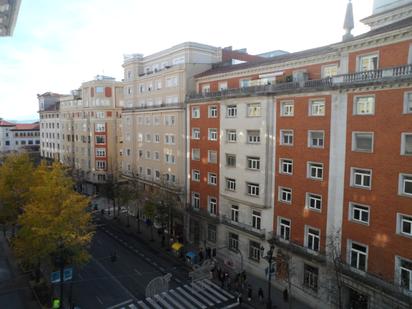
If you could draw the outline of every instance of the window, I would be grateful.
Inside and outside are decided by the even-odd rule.
[[[217,199],[214,197],[208,197],[208,209],[210,214],[212,215],[216,215],[217,213]]]
[[[251,183],[247,182],[246,185],[247,183],[247,194],[251,196],[255,196],[258,197],[259,195],[259,184]]]
[[[176,160],[175,162],[175,156],[171,154],[165,154],[165,162],[169,164],[175,164]]]
[[[96,157],[105,157],[106,155],[106,149],[104,148],[96,148]]]
[[[334,76],[338,74],[338,66],[337,64],[333,64],[331,65],[326,65],[322,67],[322,78],[325,78]]]
[[[375,106],[375,97],[373,96],[357,96],[359,97],[355,97],[355,101],[353,114],[356,115],[370,115],[374,114]]]
[[[154,154],[154,160],[160,160],[160,153],[157,151],[155,151]]]
[[[195,209],[200,209],[200,194],[196,192],[192,192],[192,207]]]
[[[375,70],[378,69],[378,54],[371,54],[367,55],[363,55],[359,56],[358,61],[358,71],[362,72],[363,71]]]
[[[212,242],[216,242],[216,226],[214,225],[208,224],[207,233],[208,231],[208,241]]]
[[[287,159],[280,159],[279,169],[279,173],[288,175],[292,175],[293,173],[293,160]]]
[[[223,91],[228,89],[228,85],[227,82],[220,82],[219,81],[218,86],[219,91]]]
[[[226,130],[226,134],[227,142],[236,142],[237,138],[237,134],[236,130],[229,129],[231,130]]]
[[[198,148],[193,148],[192,151],[192,160],[196,160],[196,161],[200,160],[200,149]]]
[[[200,139],[200,129],[198,128],[192,128],[192,139],[200,140],[198,139]]]
[[[398,282],[401,287],[406,290],[410,292],[412,291],[412,261],[408,260],[398,257],[396,257],[397,261],[396,260],[397,271],[399,279]]]
[[[401,154],[404,155],[412,155],[412,133],[402,133],[401,136]]]
[[[149,133],[147,133],[145,137],[145,141],[148,143],[151,142],[151,134]]]
[[[217,118],[218,114],[217,107],[215,106],[209,106],[208,109],[208,117],[211,118]]]
[[[159,170],[155,170],[155,180],[160,180],[160,171]]]
[[[351,185],[355,187],[367,188],[371,189],[371,174],[372,174],[371,170],[352,168],[351,171]]]
[[[192,180],[195,181],[199,182],[200,180],[200,172],[197,170],[192,170]]]
[[[290,220],[284,218],[278,217],[279,222],[278,229],[278,236],[282,239],[289,242],[290,238],[291,224]]]
[[[209,171],[208,176],[208,184],[215,185],[217,185],[217,177],[215,173],[210,173]]]
[[[237,190],[236,189],[236,180],[231,178],[226,178],[226,190],[233,191]]]
[[[206,85],[202,85],[201,88],[202,93],[209,93],[210,91],[210,84],[204,84]]]
[[[406,92],[404,96],[404,113],[412,113],[412,92]]]
[[[353,132],[352,135],[352,151],[365,152],[372,152],[373,150],[373,136],[374,136],[372,132]]]
[[[293,130],[280,130],[280,144],[283,145],[292,146],[293,144],[293,137],[294,135]]]
[[[231,208],[231,221],[238,222],[239,222],[239,206],[235,205],[232,205]]]
[[[310,193],[306,193],[306,207],[312,210],[320,211],[322,207],[322,196],[317,194]]]
[[[241,88],[245,88],[250,87],[250,81],[251,83],[250,79],[242,79],[241,81],[240,79],[239,86]]]
[[[139,158],[142,158],[143,156],[143,150],[139,150],[138,153]]]
[[[412,216],[410,215],[405,215],[397,213],[397,233],[402,235],[411,236],[412,236]]]
[[[165,84],[167,88],[174,87],[176,87],[178,84],[178,78],[177,76],[174,76],[166,78],[166,80]]]
[[[247,142],[253,144],[261,143],[260,142],[260,130],[247,130]]]
[[[260,244],[254,241],[250,241],[249,244],[249,258],[252,260],[259,262],[261,253],[260,250]]]
[[[160,135],[158,134],[154,134],[154,142],[156,143],[160,143]]]
[[[358,269],[362,271],[366,271],[367,269],[367,261],[368,247],[364,245],[349,241],[349,262],[351,267]]]
[[[105,132],[105,124],[103,123],[96,123],[95,126],[95,132]]]
[[[308,288],[316,292],[318,291],[318,272],[319,274],[318,268],[312,266],[307,264],[304,264],[304,276],[303,285]]]
[[[323,179],[323,164],[319,163],[314,163],[308,162],[308,178],[312,179],[321,180]]]
[[[250,103],[252,104],[247,104],[247,116],[250,117],[257,117],[261,116],[261,107],[260,103]]]
[[[192,107],[192,118],[200,118],[200,107]]]
[[[165,144],[171,144],[171,145],[175,144],[175,135],[173,134],[165,134],[164,139],[165,137]]]
[[[319,251],[320,241],[320,230],[307,226],[305,226],[306,238],[305,236],[306,243],[306,247],[311,250],[315,251]]]
[[[247,157],[247,168],[249,169],[256,170],[260,170],[260,158],[258,157]]]
[[[96,90],[96,94],[99,93],[103,93],[104,91],[104,87],[100,86],[99,86],[95,88]]]
[[[174,126],[175,124],[175,116],[171,115],[166,115],[164,121],[165,119],[165,125],[168,126]]]
[[[399,194],[405,196],[412,197],[412,174],[400,174],[399,177]]]
[[[278,197],[280,202],[291,204],[292,200],[292,189],[283,187],[279,187],[279,194],[278,192],[279,197]]]
[[[208,153],[208,163],[217,163],[217,151],[215,151],[209,150]]]
[[[239,237],[238,235],[233,233],[229,233],[229,249],[236,252],[238,251],[239,241]]]
[[[293,116],[294,114],[294,103],[291,101],[285,101],[287,102],[282,102],[280,103],[281,109],[281,116]]]
[[[208,139],[211,141],[217,141],[217,129],[211,128],[209,128],[208,131]]]
[[[359,223],[369,224],[369,207],[367,206],[354,203],[350,203],[349,206],[349,211],[350,217],[348,218],[352,221]]]
[[[226,116],[229,117],[237,117],[237,106],[235,105],[228,105],[226,108]]]
[[[261,228],[261,212],[257,211],[252,211],[252,227],[258,230],[262,229]]]
[[[151,176],[151,169],[149,168],[147,168],[146,173],[147,176]]]
[[[322,131],[308,131],[308,147],[317,148],[323,148],[324,146],[324,132]]]
[[[98,135],[94,138],[96,138],[96,144],[104,144],[106,143],[105,138],[105,136],[103,135]]]
[[[231,167],[236,167],[236,155],[232,154],[226,154],[226,166]]]
[[[96,160],[96,169],[99,170],[105,170],[106,168],[106,161],[102,161]]]
[[[311,100],[309,103],[309,115],[312,116],[324,116],[325,114],[325,101],[323,100]]]

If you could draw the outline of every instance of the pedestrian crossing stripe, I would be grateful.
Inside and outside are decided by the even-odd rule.
[[[110,308],[125,309],[172,309],[176,308],[181,309],[193,309],[222,308],[237,302],[236,297],[208,279],[204,279],[193,283],[184,285],[170,290],[136,302],[131,301],[129,304],[125,305],[125,302]]]

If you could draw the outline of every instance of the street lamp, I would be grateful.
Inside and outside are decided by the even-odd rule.
[[[267,304],[266,308],[268,309],[272,309],[271,290],[271,280],[272,266],[273,258],[274,246],[275,245],[271,244],[266,256],[263,257],[265,258],[268,263],[268,293]],[[263,245],[261,248],[262,252],[262,257],[263,255],[264,249]]]

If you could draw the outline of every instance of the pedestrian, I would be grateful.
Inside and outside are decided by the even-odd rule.
[[[258,297],[260,302],[263,302],[264,296],[262,288],[260,287],[258,291]]]
[[[238,295],[238,299],[237,300],[240,308],[242,308],[242,295],[240,292]]]
[[[283,300],[286,302],[288,302],[288,291],[286,287],[283,291]]]
[[[200,263],[204,262],[203,261],[204,256],[203,252],[203,248],[200,248],[200,250],[198,254]]]
[[[251,285],[249,283],[247,291],[248,299],[249,303],[252,299],[252,293],[253,293]]]

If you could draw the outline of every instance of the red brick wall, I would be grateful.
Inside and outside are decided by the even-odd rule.
[[[218,204],[218,212],[219,210],[219,140],[220,140],[219,136],[220,126],[219,120],[220,114],[218,101],[206,104],[190,104],[188,112],[190,113],[190,159],[190,200],[191,201],[192,192],[196,192],[200,193],[200,208],[207,210],[208,208],[208,196],[216,197]],[[218,133],[218,141],[208,141],[208,128],[216,128]],[[217,164],[208,164],[208,150],[213,150],[217,151]],[[208,185],[208,171],[217,174],[217,186]],[[218,118],[208,118],[208,106],[216,106],[218,110]],[[193,119],[191,116],[192,107],[200,106],[200,119]],[[200,161],[192,160],[192,148],[200,148]],[[200,140],[192,140],[192,128],[200,128]],[[192,169],[200,170],[200,182],[192,181]]]
[[[277,116],[276,125],[277,142],[276,147],[275,175],[276,179],[275,184],[275,215],[274,230],[276,231],[277,215],[291,220],[291,240],[303,246],[304,242],[305,228],[305,224],[321,230],[321,250],[324,250],[326,230],[328,187],[328,180],[330,124],[330,119],[331,99],[329,95],[321,95],[317,96],[312,96],[294,97],[278,99],[276,103]],[[324,148],[308,148],[308,130],[322,130],[325,132],[324,139]],[[307,179],[307,161],[323,163],[323,181]],[[321,212],[313,211],[305,208],[305,202],[306,192],[322,195],[322,207]],[[308,116],[309,100],[323,98],[325,102],[326,111],[324,116]],[[294,117],[280,117],[280,102],[285,100],[294,100]],[[280,145],[280,129],[290,129],[294,130],[294,146],[289,146]],[[293,176],[285,175],[279,173],[279,158],[293,159]],[[288,187],[292,189],[292,204],[286,204],[278,201],[278,186]]]
[[[403,98],[405,89],[389,89],[384,91],[366,92],[360,94],[375,94],[375,114],[368,116],[353,115],[353,107],[354,93],[348,94],[348,112],[346,154],[344,203],[343,207],[342,246],[343,257],[346,257],[346,250],[347,240],[350,239],[369,246],[368,263],[368,271],[383,276],[388,280],[394,280],[394,264],[395,254],[412,260],[412,239],[405,237],[396,234],[396,212],[412,215],[412,198],[398,196],[398,178],[400,172],[412,174],[412,158],[400,155],[401,132],[412,132],[412,114],[403,114]],[[352,152],[352,131],[363,131],[374,132],[374,144],[373,153]],[[372,169],[372,183],[371,190],[361,189],[350,187],[350,167]],[[348,220],[349,202],[351,201],[370,206],[370,226],[354,223]]]

